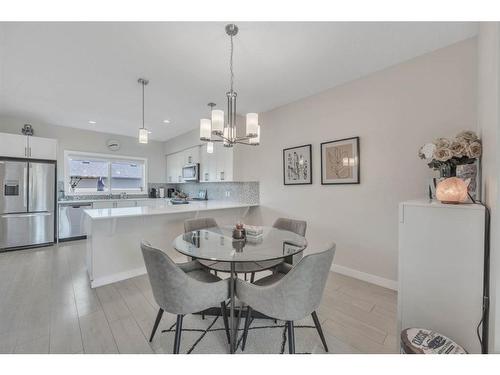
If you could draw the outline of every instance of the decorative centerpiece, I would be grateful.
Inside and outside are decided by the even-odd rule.
[[[471,179],[464,180],[457,177],[457,166],[475,163],[481,156],[482,150],[481,142],[475,132],[469,131],[463,131],[453,138],[438,138],[434,142],[426,144],[419,149],[419,158],[428,160],[429,167],[440,172],[440,178],[436,188],[436,198],[442,202],[456,204],[465,202],[468,197],[469,184],[471,183]],[[474,177],[474,192],[475,190],[475,174]]]
[[[234,228],[233,231],[232,235],[233,239],[238,240],[245,240],[246,234],[246,232],[242,223],[237,223]]]
[[[456,169],[458,165],[471,164],[481,157],[482,149],[481,142],[475,132],[471,131],[462,131],[454,138],[437,138],[434,142],[426,144],[419,149],[419,158],[429,160],[428,166],[433,169],[439,171],[442,178],[456,177]]]

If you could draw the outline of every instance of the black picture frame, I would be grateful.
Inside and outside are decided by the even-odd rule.
[[[283,149],[282,153],[283,161],[282,170],[283,168],[283,182],[285,186],[306,185],[310,185],[313,183],[313,179],[312,172],[313,174],[312,161],[312,144],[303,144],[305,145],[296,146]],[[295,149],[305,148],[303,147],[308,147],[309,149],[309,162],[310,160],[309,167],[309,181],[307,182],[287,183],[286,174],[286,162],[285,158],[286,152]]]
[[[361,180],[360,171],[360,136],[355,136],[357,137],[352,137],[335,140],[320,143],[320,151],[321,173],[321,185],[341,185],[356,184],[360,184]],[[357,151],[356,158],[357,156],[356,174],[357,178],[356,181],[342,182],[325,182],[324,169],[323,150],[325,146],[334,143],[341,143],[348,141],[355,141]]]

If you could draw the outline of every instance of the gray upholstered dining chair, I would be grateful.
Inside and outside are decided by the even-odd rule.
[[[193,219],[188,219],[184,221],[184,229],[185,233],[213,227],[217,227],[218,225],[215,219],[213,218],[197,218]]]
[[[273,227],[278,229],[287,230],[299,235],[305,237],[307,226],[307,222],[302,220],[298,220],[286,218],[277,218],[273,224]],[[301,251],[299,254],[295,254],[292,258],[291,262],[286,263],[294,264],[298,263],[304,254]]]
[[[221,306],[227,338],[229,336],[229,332],[225,301],[229,298],[229,280],[222,280],[206,271],[198,262],[194,261],[178,264],[172,261],[166,253],[158,249],[153,248],[149,243],[142,242],[141,247],[153,293],[155,300],[159,306],[159,309],[149,341],[151,342],[160,322],[164,311],[177,315],[177,319],[173,353],[178,355],[180,346],[183,319],[184,315],[199,312],[218,305]]]
[[[335,244],[332,243],[327,250],[305,256],[295,267],[286,264],[282,266],[288,268],[286,273],[279,272],[258,280],[253,284],[240,280],[236,280],[236,294],[239,300],[248,305],[247,313],[242,341],[242,350],[244,350],[252,317],[252,311],[255,310],[271,318],[282,320],[286,322],[288,332],[289,352],[295,354],[294,321],[299,320],[311,315],[325,350],[329,352],[316,311],[320,304],[323,293],[335,252]]]
[[[186,219],[184,222],[184,232],[187,233],[194,231],[211,228],[218,227],[217,221],[213,218],[196,218],[192,219]],[[203,260],[198,260],[198,262],[204,266],[208,267],[215,262],[211,261]],[[217,271],[215,271],[215,275],[217,275]]]
[[[274,228],[290,231],[301,236],[305,237],[307,226],[307,222],[305,221],[286,218],[277,218],[273,224]],[[289,259],[274,261],[270,261],[266,263],[270,264],[274,264],[279,267],[274,268],[274,272],[286,273],[291,267],[285,266],[288,264],[292,265],[298,263],[303,256],[303,252],[294,255]],[[255,275],[254,271],[251,275],[250,282],[254,283]]]

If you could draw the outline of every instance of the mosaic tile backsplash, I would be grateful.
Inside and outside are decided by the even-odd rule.
[[[210,200],[223,200],[235,202],[252,203],[260,203],[259,190],[259,182],[203,182],[201,183],[193,183],[177,184],[176,189],[188,194],[191,197],[197,197],[199,190],[207,190],[207,198]]]
[[[187,183],[181,184],[151,183],[148,184],[148,191],[152,188],[157,188],[164,187],[166,192],[168,188],[174,188],[185,193],[190,197],[197,197],[200,190],[207,190],[207,198],[211,200],[222,200],[234,202],[250,203],[252,204],[260,202],[259,191],[259,182],[204,182],[202,183]],[[101,195],[90,195],[64,196],[64,185],[63,181],[58,181],[57,187],[58,191],[58,199],[60,200],[65,198],[75,200],[96,200],[108,198]],[[147,193],[142,195],[134,195],[135,198],[149,197]],[[117,200],[120,196],[118,194],[114,194],[110,197]]]

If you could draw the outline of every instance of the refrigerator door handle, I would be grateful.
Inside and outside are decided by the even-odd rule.
[[[50,212],[39,212],[35,213],[26,213],[6,214],[2,214],[0,217],[1,218],[17,218],[28,217],[47,216],[52,215],[52,213]]]
[[[27,174],[28,172],[27,167],[24,167],[23,178],[23,187],[24,185],[23,192],[23,204],[26,209],[28,206],[28,192],[27,181],[28,177]]]

